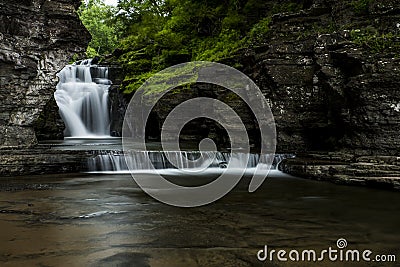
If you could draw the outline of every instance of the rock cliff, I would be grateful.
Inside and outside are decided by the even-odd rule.
[[[224,63],[237,66],[254,80],[270,103],[277,127],[278,139],[277,153],[296,153],[298,158],[285,161],[281,166],[285,171],[300,176],[357,184],[389,184],[391,188],[398,188],[400,128],[400,3],[396,0],[341,0],[312,0],[302,1],[303,7],[298,13],[282,13],[272,16],[267,36],[263,42],[242,50]],[[60,133],[62,126],[57,115],[57,109],[52,98],[57,80],[55,75],[73,55],[83,51],[90,37],[74,13],[80,2],[63,0],[49,1],[39,0],[7,1],[0,0],[0,16],[3,22],[0,26],[0,149],[27,148],[36,144],[36,136],[49,140],[49,132]],[[149,138],[157,140],[163,121],[171,109],[184,100],[198,96],[206,96],[217,98],[230,105],[240,114],[250,134],[252,143],[257,147],[257,125],[246,106],[225,90],[204,85],[198,85],[189,90],[180,90],[167,95],[155,108],[148,124]],[[227,142],[224,131],[208,120],[198,120],[184,129],[182,139],[192,141],[206,137],[217,139],[223,147]],[[124,111],[130,96],[120,95],[114,85],[111,91],[113,118],[112,130],[114,135],[119,135]],[[11,171],[14,164],[10,161],[6,161]],[[22,174],[30,171],[18,170]]]
[[[280,13],[272,16],[268,34],[262,43],[245,49],[224,63],[237,66],[254,80],[270,103],[275,119],[278,135],[278,152],[288,153],[318,151],[332,151],[353,153],[363,155],[398,155],[400,120],[400,40],[400,2],[391,0],[376,1],[346,0],[340,1],[324,0],[304,1],[303,9],[296,13]],[[159,126],[171,108],[182,100],[195,96],[213,96],[234,107],[241,116],[251,134],[256,132],[256,126],[246,107],[228,94],[220,90],[210,87],[200,90],[196,85],[192,91],[184,91],[167,96],[156,108],[152,117],[154,119],[150,124]],[[253,135],[253,141],[258,138]]]
[[[347,0],[338,1],[328,0],[304,1],[303,9],[296,13],[282,13],[272,16],[268,34],[263,43],[244,49],[240,53],[222,63],[238,66],[254,80],[270,103],[275,119],[278,137],[277,153],[297,153],[297,159],[289,159],[281,164],[281,169],[295,175],[313,179],[334,181],[338,183],[371,185],[399,189],[400,99],[400,2],[392,0],[375,1]],[[242,118],[251,136],[252,142],[257,147],[257,128],[245,105],[222,90],[210,87],[200,90],[197,85],[192,91],[168,95],[154,110],[149,128],[153,137],[157,135],[163,121],[170,110],[181,101],[194,96],[211,96],[219,99],[233,107]],[[204,133],[188,131],[185,139],[195,139],[210,137],[224,142],[216,127],[201,121],[197,121],[197,126],[190,129],[205,129]]]
[[[0,0],[0,7],[0,55],[0,149],[21,148],[31,147],[37,143],[34,127],[39,124],[44,124],[40,120],[41,114],[46,106],[54,106],[53,95],[57,81],[56,73],[62,69],[74,55],[84,52],[91,37],[77,16],[76,11],[80,4],[81,0],[25,0],[21,1],[11,0]]]
[[[247,52],[247,59],[254,64],[245,64],[245,71],[254,78],[266,97],[270,98],[279,133],[278,150],[291,150],[295,147],[299,151],[343,151],[366,154],[387,154],[392,155],[398,153],[400,118],[399,108],[400,104],[400,68],[399,51],[400,45],[399,2],[387,0],[383,1],[368,1],[368,5],[360,7],[363,1],[328,1],[314,1],[311,8],[292,14],[279,14],[272,17],[270,37],[264,46]]]
[[[282,14],[274,16],[271,25],[271,37],[264,46],[246,53],[252,63],[246,70],[257,82],[266,96],[271,98],[278,131],[278,151],[290,151],[297,152],[297,158],[287,160],[281,164],[281,169],[294,175],[320,180],[326,180],[338,183],[374,186],[399,189],[399,148],[400,138],[398,134],[400,125],[400,62],[399,58],[400,40],[400,5],[398,1],[329,1],[315,1],[310,9],[293,14]]]

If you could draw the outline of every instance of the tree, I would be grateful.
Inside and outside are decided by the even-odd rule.
[[[294,11],[301,7],[301,0],[268,1],[264,0],[119,0],[117,7],[108,7],[100,0],[91,0],[79,10],[81,19],[92,35],[93,39],[88,48],[88,54],[93,55],[110,53],[118,47],[118,53],[114,54],[115,59],[121,63],[127,75],[124,81],[124,86],[127,92],[135,91],[153,73],[172,65],[188,61],[198,60],[228,62],[244,47],[263,42],[268,34],[270,21],[273,14],[287,11]]]
[[[78,12],[79,17],[92,36],[92,39],[87,49],[87,57],[93,57],[99,55],[103,55],[112,53],[119,43],[119,38],[121,31],[119,28],[120,25],[115,21],[116,11],[115,7],[112,7],[104,4],[103,0],[89,0],[87,3],[83,2]]]

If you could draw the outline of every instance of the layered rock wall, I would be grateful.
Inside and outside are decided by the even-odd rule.
[[[41,113],[46,105],[54,106],[53,95],[57,81],[56,73],[60,71],[74,55],[84,52],[91,36],[84,27],[77,16],[76,11],[80,4],[81,0],[26,0],[22,1],[10,0],[0,0],[0,7],[0,70],[0,149],[9,149],[33,147],[37,141],[34,128],[39,122]]]
[[[314,1],[310,9],[291,14],[280,14],[273,16],[269,36],[264,47],[248,51],[246,59],[254,64],[244,64],[246,72],[253,78],[263,91],[266,98],[270,99],[278,130],[278,150],[285,151],[295,150],[304,152],[311,151],[345,151],[353,153],[394,155],[398,153],[400,122],[400,62],[399,58],[400,40],[400,2],[388,0],[380,1],[369,1],[362,11],[358,9],[362,1]]]
[[[222,63],[238,66],[254,80],[270,103],[275,119],[278,134],[277,151],[281,153],[295,153],[315,151],[336,151],[366,155],[378,154],[385,155],[395,155],[399,153],[400,107],[400,2],[391,0],[375,1],[344,0],[340,1],[326,0],[308,1],[298,13],[281,13],[273,16],[263,43],[244,49],[236,56]],[[169,95],[157,106],[149,124],[160,128],[168,112],[182,100],[198,96],[209,96],[217,98],[235,108],[251,134],[258,132],[253,117],[248,114],[248,109],[235,98],[217,88],[194,86],[191,91],[184,91]],[[213,137],[215,131],[209,129],[205,136]],[[208,128],[199,122],[196,129]],[[256,144],[257,136],[252,135],[252,140]]]

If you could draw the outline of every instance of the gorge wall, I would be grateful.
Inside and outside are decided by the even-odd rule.
[[[263,43],[243,49],[234,56],[221,62],[232,66],[236,66],[254,80],[270,103],[277,127],[278,139],[277,153],[297,153],[297,158],[288,160],[281,165],[284,170],[295,175],[323,179],[362,183],[374,176],[373,181],[400,185],[392,177],[400,177],[399,142],[400,116],[400,3],[396,0],[346,0],[340,1],[326,0],[300,1],[304,7],[297,13],[282,13],[272,16],[268,34]],[[3,22],[0,26],[0,144],[1,175],[53,172],[61,165],[67,166],[63,171],[77,171],[80,167],[77,162],[88,155],[79,155],[61,154],[39,151],[31,152],[39,139],[62,138],[63,124],[60,120],[53,96],[57,81],[56,73],[62,69],[75,54],[84,52],[90,37],[75,13],[81,1],[62,0],[50,1],[40,0],[6,1],[0,0],[0,17]],[[199,84],[188,90],[179,89],[162,99],[152,113],[148,124],[149,140],[158,139],[161,126],[169,111],[181,101],[198,96],[206,96],[219,99],[233,107],[240,115],[246,126],[255,148],[259,140],[257,124],[246,106],[238,99],[225,90],[206,85]],[[112,134],[118,137],[129,96],[122,94],[117,85],[123,81],[120,68],[112,63],[114,71],[109,70],[115,85],[110,89],[113,121]],[[184,129],[182,139],[192,141],[206,137],[216,139],[224,146],[227,141],[224,131],[208,120],[198,120]]]
[[[263,43],[243,49],[235,56],[222,62],[237,66],[254,80],[269,101],[275,118],[278,136],[278,152],[284,152],[337,151],[363,155],[377,154],[394,155],[398,153],[400,122],[400,64],[399,56],[400,46],[400,3],[394,0],[368,1],[368,5],[361,5],[366,1],[356,0],[333,1],[329,0],[302,1],[303,8],[298,13],[281,13],[272,16],[268,34]],[[57,107],[52,99],[57,79],[55,75],[75,53],[82,52],[90,37],[76,16],[75,11],[80,1],[61,1],[47,1],[1,2],[1,16],[6,23],[1,26],[0,72],[1,82],[0,95],[2,99],[0,113],[1,136],[0,147],[5,148],[31,146],[36,142],[35,134],[41,139],[62,138],[63,125],[58,116]],[[208,86],[200,85],[168,95],[161,101],[152,114],[148,133],[153,140],[159,138],[159,131],[167,114],[178,102],[197,96],[207,96],[217,98],[233,106],[243,119],[255,145],[258,139],[257,126],[247,107],[226,91]],[[218,139],[223,143],[227,141],[220,128],[205,121],[197,121],[196,127],[188,127],[182,138],[192,140],[206,136]],[[115,84],[111,89],[112,116],[113,116],[112,134],[118,136],[123,118],[123,110],[129,100],[129,96],[121,96]],[[119,67],[112,63],[110,74],[115,73],[114,83],[119,84],[121,80]]]
[[[393,0],[374,1],[348,0],[337,1],[327,0],[303,1],[303,9],[296,13],[282,13],[272,16],[268,34],[263,43],[241,50],[237,55],[222,62],[232,66],[236,66],[254,80],[269,102],[274,116],[277,129],[277,153],[295,153],[297,157],[293,159],[286,159],[280,165],[280,169],[296,176],[345,184],[365,185],[400,190],[400,159],[399,154],[400,134],[400,9],[400,2]],[[236,110],[244,122],[251,137],[252,144],[257,148],[257,125],[244,104],[225,90],[211,86],[197,85],[190,90],[180,90],[168,95],[156,106],[149,123],[149,128],[152,138],[158,138],[162,123],[171,109],[184,100],[199,96],[211,96],[228,104]],[[194,140],[209,137],[225,145],[226,139],[224,133],[215,124],[202,120],[195,122],[183,132],[183,139]]]
[[[314,1],[312,8],[293,14],[282,14],[273,16],[271,26],[271,36],[266,45],[255,50],[246,52],[246,56],[245,70],[258,84],[266,97],[270,98],[278,129],[280,149],[285,150],[295,147],[301,151],[344,151],[365,154],[381,154],[392,155],[398,153],[400,118],[400,62],[399,58],[400,36],[400,3],[396,1],[368,1],[369,5],[361,11],[357,5],[363,1],[329,1]]]
[[[76,11],[80,4],[81,0],[10,0],[6,1],[0,0],[0,9],[0,70],[0,149],[6,149],[25,148],[34,146],[37,142],[35,127],[37,134],[62,137],[62,126],[59,122],[58,110],[53,97],[57,80],[56,73],[60,71],[75,54],[83,53],[90,39],[90,35],[79,20]],[[58,128],[53,125],[58,123]],[[44,110],[51,110],[45,113]],[[45,114],[52,114],[50,117]]]
[[[278,135],[278,153],[307,153],[313,151],[323,151],[340,152],[364,155],[396,155],[398,151],[400,123],[400,33],[400,2],[391,0],[377,1],[367,1],[369,5],[364,5],[364,1],[345,1],[315,0],[304,2],[303,9],[296,13],[282,13],[272,16],[268,35],[263,44],[241,50],[237,55],[222,62],[232,66],[237,66],[254,80],[270,103],[275,119]],[[156,137],[163,121],[171,109],[183,100],[198,96],[210,96],[219,99],[233,107],[241,116],[251,134],[257,132],[253,117],[249,116],[247,107],[227,92],[210,86],[195,86],[190,90],[183,90],[168,95],[157,106],[149,124],[153,130],[151,134]],[[203,122],[198,122],[197,128],[209,128],[202,136],[214,137],[221,135]],[[188,131],[186,138],[190,139],[196,133]],[[258,136],[253,136],[255,143]]]

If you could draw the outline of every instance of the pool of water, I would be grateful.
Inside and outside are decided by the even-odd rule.
[[[394,263],[360,262],[285,262],[273,261],[259,262],[256,253],[266,245],[272,249],[310,249],[321,250],[330,247],[336,248],[336,241],[340,238],[346,238],[349,249],[370,249],[375,254],[395,254],[400,261],[400,194],[395,192],[335,185],[327,183],[294,178],[275,171],[255,194],[246,192],[249,179],[245,178],[231,193],[215,203],[198,208],[185,209],[172,207],[155,201],[140,190],[129,175],[93,175],[83,174],[38,176],[34,177],[4,178],[0,179],[0,266],[171,266],[175,267],[184,266],[327,266],[399,266]]]

